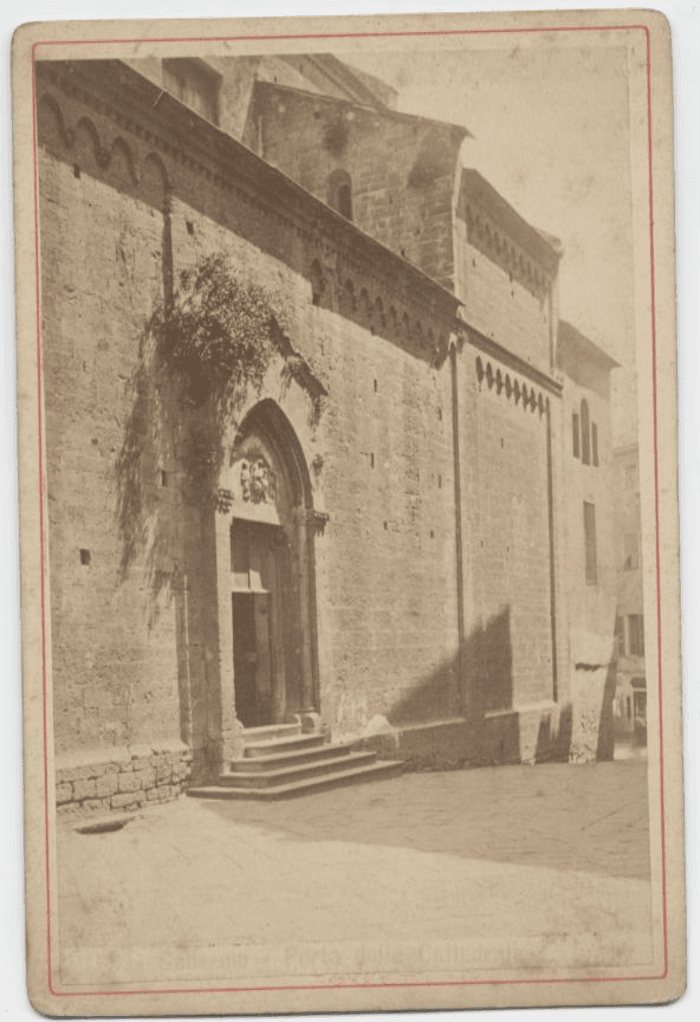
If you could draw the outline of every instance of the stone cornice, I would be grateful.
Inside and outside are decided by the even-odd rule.
[[[535,293],[539,294],[550,281],[542,279],[540,269],[551,279],[556,275],[562,250],[546,240],[542,233],[527,222],[478,172],[472,169],[463,169],[460,190],[459,215],[466,220],[471,243],[477,242],[476,246]]]
[[[420,314],[451,321],[461,303],[451,292],[372,238],[243,145],[120,61],[48,61],[35,64],[39,80],[52,83],[60,92],[113,122],[121,133],[126,133],[155,150],[158,154],[205,178],[209,184],[230,191],[253,207],[256,213],[273,221],[278,230],[287,228],[305,240],[311,249],[332,249],[345,266],[376,279],[402,303],[420,310]]]
[[[555,396],[560,397],[563,391],[563,384],[555,378],[536,368],[498,343],[486,337],[466,324],[461,324],[460,334],[471,346],[523,376]]]
[[[392,109],[388,107],[380,107],[349,98],[341,98],[307,90],[294,86],[261,80],[256,80],[254,89],[262,94],[275,92],[285,94],[295,95],[303,99],[330,106],[354,107],[372,117],[381,117],[416,125],[424,125],[441,129],[453,136],[458,145],[466,138],[474,138],[473,134],[465,126]]]

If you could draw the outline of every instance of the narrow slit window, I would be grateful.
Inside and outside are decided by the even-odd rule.
[[[339,187],[337,196],[338,212],[349,220],[353,220],[352,206],[351,185],[346,183]]]
[[[596,533],[595,506],[591,503],[585,501],[583,506],[584,522],[585,564],[585,580],[588,585],[597,585],[598,581],[597,570],[597,550]]]
[[[590,465],[591,461],[590,438],[590,418],[588,404],[584,398],[581,403],[581,459],[583,464]]]
[[[327,180],[326,187],[328,204],[348,220],[353,220],[352,183],[350,176],[346,171],[339,169],[331,174]]]
[[[629,654],[633,656],[644,656],[644,634],[643,615],[639,614],[628,615],[629,645]]]
[[[576,458],[580,458],[580,437],[579,414],[575,411],[572,416],[572,440],[573,456]]]
[[[615,639],[616,651],[618,656],[625,656],[625,626],[624,617],[620,615],[616,616],[615,629]]]
[[[593,466],[597,467],[599,466],[598,443],[598,432],[596,423],[591,423],[591,436],[592,458],[592,462]]]

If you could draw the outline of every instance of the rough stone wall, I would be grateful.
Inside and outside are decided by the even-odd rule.
[[[322,476],[324,505],[333,512],[323,537],[316,543],[320,582],[319,633],[326,648],[324,713],[340,733],[358,730],[377,713],[394,722],[447,717],[459,711],[456,662],[458,639],[455,569],[454,512],[454,479],[447,365],[438,372],[394,345],[379,341],[359,328],[337,321],[335,330],[324,329],[330,365],[335,366],[329,388],[331,397],[323,426],[326,450]]]
[[[284,379],[282,354],[271,366],[260,394],[249,394],[240,418],[262,398],[275,400],[293,427],[311,477],[314,508],[330,515],[315,543],[320,710],[337,734],[354,734],[379,715],[395,726],[454,717],[467,708],[470,763],[541,757],[540,734],[547,730],[550,751],[560,715],[551,709],[553,685],[547,430],[553,429],[554,461],[565,458],[566,416],[535,380],[465,343],[457,359],[457,378],[453,382],[445,335],[449,327],[396,259],[372,274],[368,241],[360,259],[347,243],[300,224],[300,209],[280,209],[281,196],[253,194],[250,181],[232,184],[167,143],[154,161],[142,133],[124,142],[104,115],[74,103],[70,115],[72,139],[54,108],[42,109],[41,218],[54,700],[57,752],[124,747],[183,739],[194,756],[194,770],[218,769],[233,715],[233,655],[223,622],[230,613],[226,558],[217,542],[215,518],[186,499],[182,417],[151,379],[140,416],[134,416],[133,376],[146,323],[167,281],[208,253],[225,250],[244,278],[266,286],[290,351],[304,359],[327,393],[318,416],[302,386]],[[144,452],[137,464],[145,513],[136,551],[126,550],[119,528],[119,460],[128,427]],[[513,298],[512,326],[495,329],[496,339],[541,362],[549,351],[548,331],[535,315],[519,315]],[[582,540],[582,501],[589,485],[604,508],[604,471],[577,467],[574,476],[556,475],[556,494],[574,486],[565,536]],[[459,402],[464,647],[459,649],[453,399]],[[504,277],[480,279],[484,308],[502,316]],[[605,604],[584,588],[572,613],[598,627]],[[603,460],[609,447],[605,398],[589,396]],[[604,544],[600,518],[599,564],[615,564]],[[325,290],[317,294],[312,265],[325,275]],[[583,570],[579,547],[564,571]],[[88,802],[92,794],[71,788],[71,801]],[[466,666],[466,689],[459,692],[459,664]]]
[[[521,280],[509,273],[508,269],[475,245],[467,228],[466,219],[458,215],[454,220],[455,270],[455,292],[464,303],[464,319],[476,330],[542,371],[551,372],[551,316],[548,296],[542,292],[534,294]]]
[[[473,352],[471,389],[476,408],[476,431],[473,439],[476,468],[475,479],[477,502],[473,535],[473,605],[478,611],[469,654],[474,663],[472,699],[485,711],[500,711],[553,698],[552,640],[546,394],[520,374]]]
[[[150,204],[136,199],[129,189],[130,173],[117,151],[108,171],[113,181],[97,180],[93,143],[87,129],[78,128],[71,161],[55,159],[49,151],[62,146],[55,122],[48,125],[47,145],[40,154],[42,295],[51,586],[51,635],[53,654],[53,705],[57,751],[137,743],[154,737],[180,738],[175,600],[160,600],[153,585],[161,565],[156,551],[150,560],[129,563],[119,531],[117,462],[133,400],[128,388],[146,321],[161,290],[162,215]],[[173,468],[152,446],[139,467],[148,496],[170,528],[181,512],[178,488],[159,489],[157,470]]]
[[[42,268],[50,519],[53,675],[56,745],[58,753],[185,739],[201,775],[234,710],[223,679],[233,666],[219,626],[222,560],[216,549],[214,518],[189,500],[182,448],[187,438],[179,409],[147,378],[145,403],[136,409],[133,381],[146,324],[163,292],[163,281],[212,251],[227,251],[243,278],[263,284],[272,296],[288,343],[309,362],[329,393],[319,420],[314,419],[308,393],[283,379],[279,358],[271,368],[260,395],[251,394],[241,416],[261,397],[280,404],[299,440],[314,485],[314,506],[331,516],[324,533],[315,540],[321,705],[326,721],[347,732],[377,712],[408,719],[449,716],[456,710],[456,616],[454,566],[454,487],[446,364],[434,369],[440,323],[427,304],[420,313],[423,329],[401,313],[413,297],[397,270],[374,280],[353,262],[359,304],[344,311],[337,302],[346,274],[329,270],[331,308],[315,306],[307,273],[318,244],[264,204],[203,177],[186,160],[154,159],[132,136],[117,138],[108,118],[62,97],[60,105],[41,103]],[[119,528],[120,500],[119,458],[127,438],[142,452],[134,464],[143,506],[135,510],[141,533],[127,550]],[[60,790],[73,801],[92,801],[92,784],[88,793]],[[377,294],[400,314],[385,318]]]
[[[156,743],[91,750],[57,756],[55,764],[57,810],[60,817],[78,816],[89,813],[128,812],[149,803],[167,801],[178,796],[186,787],[190,772],[191,753],[184,743],[174,740]]]
[[[456,360],[460,451],[462,466],[462,533],[464,593],[464,668],[465,760],[471,765],[568,759],[571,734],[570,685],[568,674],[568,620],[566,616],[564,546],[559,457],[562,404],[556,383],[547,388],[522,366],[520,370],[491,356],[474,339],[464,343]],[[550,463],[552,508],[550,532]]]
[[[463,134],[449,126],[416,118],[400,118],[319,97],[305,96],[262,83],[256,86],[254,116],[260,128],[263,156],[323,201],[328,201],[328,179],[334,171],[345,170],[351,177],[353,218],[360,228],[446,286],[453,286],[452,204],[457,157]]]

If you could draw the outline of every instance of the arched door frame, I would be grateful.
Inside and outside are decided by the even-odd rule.
[[[319,665],[316,614],[315,535],[325,523],[326,516],[315,513],[310,475],[300,442],[289,420],[279,406],[272,399],[263,399],[248,412],[237,431],[231,454],[231,461],[235,458],[236,451],[249,437],[256,437],[271,450],[284,473],[292,503],[291,520],[284,525],[291,534],[298,576],[301,649],[302,713],[319,712]],[[226,514],[217,514],[217,583],[219,608],[221,720],[227,733],[221,737],[225,757],[239,754],[238,735],[242,726],[235,716],[235,681],[233,667],[233,627],[231,619],[230,528],[236,516],[235,507],[229,507]]]

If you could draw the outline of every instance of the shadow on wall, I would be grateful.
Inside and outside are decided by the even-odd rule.
[[[616,682],[617,668],[616,659],[612,658],[608,665],[599,724],[596,757],[597,761],[611,761],[614,757],[614,748],[615,744],[613,704],[616,690]]]
[[[465,642],[463,657],[465,684],[464,705],[479,717],[488,712],[511,709],[513,705],[513,662],[511,632],[511,606],[506,606],[501,612],[473,630]]]
[[[573,701],[528,710],[514,708],[513,650],[511,608],[506,608],[472,632],[458,653],[441,664],[390,709],[388,719],[394,731],[394,753],[417,769],[445,769],[458,767],[521,763],[564,762],[571,760],[609,760],[613,753],[612,708],[615,679],[614,663],[607,668],[604,687],[600,678],[583,678],[580,671],[573,670],[578,686],[574,686]],[[591,730],[596,739],[584,751],[580,747],[581,730]],[[377,737],[376,745],[384,754],[390,755],[389,744]],[[460,674],[464,679],[460,690]]]
[[[145,573],[147,600],[146,616],[149,629],[155,625],[162,607],[161,594],[169,603],[173,560],[177,559],[178,543],[172,505],[172,468],[176,459],[174,442],[180,418],[175,397],[159,362],[155,341],[147,326],[139,341],[138,358],[129,382],[130,410],[125,420],[123,442],[115,463],[115,477],[117,496],[117,518],[121,543],[119,574],[120,582],[124,582],[137,563]]]
[[[144,602],[143,613],[149,632],[156,629],[163,614],[175,635],[180,713],[180,737],[193,752],[193,780],[207,772],[203,759],[211,745],[208,728],[216,726],[217,700],[209,697],[217,684],[218,668],[210,652],[218,648],[217,592],[206,567],[215,564],[215,505],[205,499],[210,489],[204,485],[208,466],[215,456],[218,434],[211,410],[207,404],[184,419],[181,389],[159,358],[154,338],[148,326],[139,342],[138,359],[129,382],[130,409],[124,423],[123,441],[115,462],[116,513],[120,539],[119,585],[131,578]],[[191,467],[195,462],[198,468],[194,476]]]
[[[443,661],[424,681],[417,684],[402,697],[390,710],[388,718],[391,725],[397,727],[423,722],[432,722],[458,715],[460,711],[458,692],[459,664],[458,658]]]
[[[511,708],[513,699],[512,653],[510,617],[510,607],[506,608],[485,625],[475,629],[463,646],[463,652],[442,663],[425,679],[417,684],[391,708],[387,718],[393,726],[445,719],[461,714],[463,705],[469,707],[472,715],[481,716],[487,711]],[[460,691],[459,679],[463,667],[466,680],[464,699]]]

